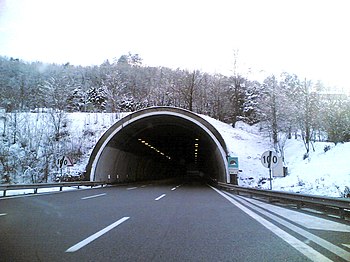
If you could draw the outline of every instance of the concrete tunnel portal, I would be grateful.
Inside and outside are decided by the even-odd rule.
[[[120,183],[162,179],[177,177],[199,176],[223,182],[230,182],[227,164],[227,150],[225,142],[218,131],[208,122],[195,113],[182,109],[170,107],[153,107],[135,112],[121,119],[108,129],[99,140],[93,150],[86,169],[86,179],[93,181],[108,181],[112,183]]]

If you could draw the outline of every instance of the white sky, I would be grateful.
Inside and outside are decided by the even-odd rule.
[[[165,66],[176,68],[199,69],[211,73],[216,72],[228,75],[232,73],[234,58],[234,50],[239,50],[238,62],[240,72],[245,74],[250,67],[254,78],[260,70],[277,74],[284,71],[314,80],[320,79],[326,84],[350,89],[349,71],[350,51],[350,36],[349,32],[350,18],[350,1],[345,0],[121,0],[0,0],[0,55],[22,59],[28,61],[36,61],[79,64],[84,65],[100,64],[107,59],[112,59],[128,52],[139,54],[146,65]]]

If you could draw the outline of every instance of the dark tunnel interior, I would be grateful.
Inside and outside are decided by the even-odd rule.
[[[120,183],[172,178],[180,178],[189,179],[195,177],[206,179],[225,180],[225,164],[222,158],[222,153],[211,135],[199,125],[187,119],[173,115],[160,114],[145,117],[124,125],[119,128],[118,132],[113,135],[99,155],[94,168],[93,180],[98,181],[108,180],[113,183]]]

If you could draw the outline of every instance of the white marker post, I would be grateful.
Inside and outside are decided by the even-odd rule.
[[[270,190],[272,190],[272,169],[276,167],[278,165],[279,159],[276,153],[270,150],[263,153],[261,157],[261,163],[262,163],[264,167],[269,168],[270,184]]]

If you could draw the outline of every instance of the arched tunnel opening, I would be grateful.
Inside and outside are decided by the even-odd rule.
[[[104,133],[96,145],[90,157],[87,167],[86,178],[92,181],[108,181],[112,183],[120,183],[173,178],[179,178],[190,179],[195,177],[225,182],[229,182],[229,178],[227,166],[227,151],[225,143],[220,134],[211,124],[196,114],[183,109],[168,107],[154,107],[135,112],[120,120]]]

